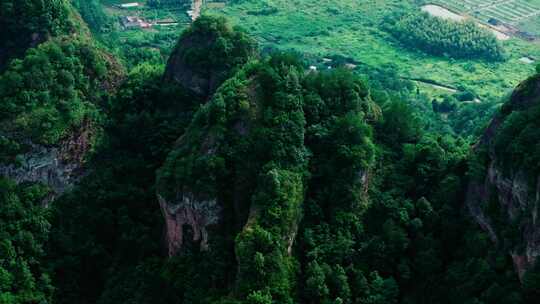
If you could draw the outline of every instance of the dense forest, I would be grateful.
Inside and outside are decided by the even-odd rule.
[[[418,49],[432,55],[441,56],[449,56],[454,58],[467,59],[480,59],[500,61],[505,58],[504,50],[493,34],[486,29],[481,28],[475,23],[471,21],[466,21],[460,22],[433,17],[427,13],[409,13],[405,14],[390,15],[383,26],[400,42],[405,46],[412,49]]]
[[[9,59],[22,55],[27,48],[35,46],[47,39],[47,36],[60,34],[62,32],[67,32],[71,30],[73,25],[69,17],[70,11],[68,6],[63,5],[61,1],[13,1],[1,0],[0,5],[0,39],[3,43],[0,47],[0,71]]]
[[[84,27],[74,7],[95,32],[106,23],[94,2],[0,0],[2,8],[18,9],[22,2],[35,9],[31,15],[1,14],[0,36],[13,43],[3,50],[9,60],[0,74],[0,304],[66,303],[335,304],[439,303],[444,304],[537,303],[540,298],[540,266],[534,262],[539,228],[534,220],[540,184],[540,125],[540,67],[505,100],[503,107],[465,103],[475,98],[473,91],[454,95],[440,101],[427,99],[390,68],[352,70],[342,67],[320,70],[310,69],[307,57],[290,51],[261,51],[254,38],[222,17],[201,16],[181,34],[166,64],[151,60],[120,61]],[[32,32],[19,17],[50,24],[49,34],[34,46],[19,42],[14,34]],[[424,15],[400,19],[401,26],[413,26],[413,19],[455,31],[447,21],[435,25]],[[491,38],[463,23],[475,44]],[[456,56],[487,51],[471,45]],[[75,38],[70,24],[78,24],[79,35]],[[431,41],[433,47],[450,44]]]

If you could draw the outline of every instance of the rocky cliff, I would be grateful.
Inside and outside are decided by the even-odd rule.
[[[254,41],[242,32],[234,29],[222,19],[216,18],[202,17],[197,19],[189,29],[183,33],[175,49],[169,59],[164,76],[164,81],[179,84],[193,93],[204,98],[210,97],[223,82],[234,73],[236,69],[240,67],[256,54],[256,47]]]
[[[51,200],[68,189],[76,181],[83,175],[83,167],[86,155],[91,150],[92,129],[88,122],[73,131],[56,145],[46,145],[33,143],[28,140],[24,143],[27,147],[27,151],[18,155],[16,163],[9,163],[0,165],[0,176],[8,177],[18,183],[27,182],[37,182],[46,185],[52,190],[51,195],[47,200]]]
[[[157,174],[157,196],[165,221],[168,255],[177,255],[179,259],[191,256],[194,250],[203,250],[205,256],[220,255],[230,267],[219,274],[229,278],[220,283],[231,287],[235,298],[245,299],[260,293],[269,294],[276,303],[292,303],[292,290],[296,260],[295,249],[302,245],[297,242],[306,205],[310,211],[327,214],[330,221],[357,232],[357,217],[342,217],[345,212],[359,216],[366,210],[370,171],[375,161],[375,149],[370,128],[365,121],[365,117],[373,117],[376,108],[361,80],[344,70],[306,74],[305,69],[297,58],[288,54],[276,54],[269,58],[251,61],[220,86],[207,103],[199,108],[184,135],[180,137]]]
[[[218,224],[220,216],[220,207],[215,199],[207,200],[199,200],[191,193],[186,193],[173,200],[167,200],[158,194],[158,201],[165,221],[166,239],[169,257],[176,255],[181,248],[184,242],[184,231],[186,225],[192,229],[193,237],[190,241],[196,242],[200,244],[200,250],[208,250],[208,226]]]
[[[494,118],[474,149],[481,167],[480,174],[472,175],[468,188],[467,205],[471,214],[479,224],[489,235],[491,239],[502,250],[506,251],[513,259],[515,268],[521,279],[527,270],[535,265],[540,254],[540,222],[538,218],[538,206],[540,202],[540,173],[539,169],[540,151],[538,145],[540,138],[540,74],[524,82],[517,88],[508,101],[502,108],[500,113]]]
[[[225,141],[229,140],[233,142],[251,136],[250,127],[253,123],[254,116],[243,115],[227,122],[231,125],[227,130],[213,122],[207,120],[220,110],[215,106],[224,96],[219,91],[206,107],[197,113],[191,125],[183,136],[177,141],[176,146],[168,157],[166,162],[158,174],[158,200],[165,220],[167,249],[170,256],[176,255],[187,241],[196,242],[202,250],[210,249],[209,242],[208,229],[221,226],[219,236],[225,230],[238,230],[246,220],[247,212],[249,208],[250,193],[245,190],[252,188],[253,180],[244,179],[254,174],[245,171],[242,165],[226,157],[223,150],[227,145]],[[222,90],[231,89],[238,93],[239,98],[247,98],[249,105],[257,102],[245,92],[242,82],[226,84]],[[190,228],[194,237],[190,240],[185,239],[185,228]],[[233,190],[229,195],[220,194],[224,187]],[[224,220],[227,216],[231,221],[232,226],[224,227]],[[225,164],[235,173],[226,173]],[[233,103],[240,100],[228,100]],[[246,165],[250,159],[246,158]]]
[[[169,166],[179,166],[178,160],[187,157],[192,164],[182,164],[183,168],[199,165],[196,169],[211,170],[207,166],[215,165],[205,161],[223,161],[223,156],[219,152],[225,133],[209,131],[216,122],[201,121],[202,117],[210,113],[200,111],[185,135],[180,138],[159,176],[158,189],[158,199],[166,224],[166,241],[169,255],[176,255],[186,241],[184,231],[187,226],[193,232],[193,242],[197,242],[203,250],[208,249],[208,226],[216,226],[223,212],[222,203],[217,196],[217,181],[219,172],[209,172],[203,177],[197,176],[202,180],[179,181],[168,172]],[[215,104],[220,102],[224,95],[213,96],[218,88],[252,58],[256,56],[256,43],[244,33],[226,23],[224,19],[203,16],[195,21],[181,36],[168,62],[163,78],[166,83],[179,85],[195,96],[205,101],[212,100],[213,106],[207,111],[216,111]],[[245,137],[249,131],[249,120],[237,119],[230,128]],[[238,212],[240,201],[244,202],[247,198],[241,198],[241,194],[237,193],[234,202]],[[231,187],[243,188],[237,183],[231,183]],[[235,90],[244,83],[236,84]],[[242,225],[239,220],[236,229]],[[245,91],[239,96],[246,96]]]

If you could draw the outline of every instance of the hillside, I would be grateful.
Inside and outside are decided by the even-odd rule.
[[[0,173],[19,182],[43,182],[53,188],[54,192],[61,193],[81,174],[81,167],[100,133],[100,104],[105,95],[113,91],[122,77],[123,71],[114,58],[104,50],[95,45],[86,26],[69,3],[61,1],[49,2],[50,7],[41,7],[42,2],[27,2],[35,6],[25,8],[20,2],[5,3],[5,7],[13,7],[13,14],[3,19],[10,26],[1,29],[4,37],[14,37],[13,43],[7,45],[9,54],[6,58],[16,56],[21,58],[11,60],[0,76],[0,98],[1,104],[0,127]],[[30,23],[41,19],[48,27],[38,30]],[[34,13],[21,16],[16,13],[23,8],[28,10],[35,9]],[[28,46],[25,39],[26,35],[37,37]]]

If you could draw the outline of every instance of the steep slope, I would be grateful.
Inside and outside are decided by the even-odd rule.
[[[279,104],[269,89],[262,88],[258,78],[269,77],[264,74],[263,65],[259,65],[237,75],[226,82],[207,105],[197,113],[190,127],[169,156],[158,177],[158,196],[167,224],[168,245],[170,255],[178,254],[183,244],[191,241],[183,233],[186,229],[183,225],[190,225],[193,232],[193,242],[199,243],[202,250],[221,250],[220,239],[226,240],[232,235],[237,235],[236,248],[240,276],[238,284],[242,297],[246,297],[250,292],[267,285],[274,296],[286,302],[290,301],[290,289],[278,290],[276,284],[290,287],[287,251],[288,239],[296,233],[290,230],[297,226],[304,187],[302,177],[306,159],[303,144],[303,133],[290,133],[303,130],[304,124],[298,91],[293,82],[289,89],[284,88],[284,78],[295,77],[297,70],[288,66],[283,71],[273,70],[277,79],[270,81],[269,85],[275,85],[284,99]],[[256,252],[260,255],[273,259],[273,264],[281,269],[274,269],[268,273],[269,277],[248,278],[253,266],[253,256]],[[283,222],[276,230],[270,231],[269,220]],[[268,215],[271,200],[277,214]],[[268,141],[258,145],[255,138],[267,137]],[[234,265],[234,258],[229,251],[227,264]],[[265,117],[265,113],[276,115],[276,120],[272,122],[270,117]],[[281,124],[281,131],[275,128]],[[230,242],[225,248],[230,248]]]
[[[100,32],[107,23],[108,18],[104,11],[100,0],[70,0],[73,5],[78,11],[82,18],[91,30],[95,32]]]
[[[510,259],[490,251],[488,237],[463,213],[467,142],[447,135],[424,133],[415,111],[406,106],[405,101],[378,100],[380,105],[374,101],[370,89],[359,77],[339,69],[321,72],[308,72],[296,56],[278,53],[261,60],[250,61],[219,87],[206,104],[198,110],[186,131],[177,141],[157,175],[156,194],[164,221],[166,246],[170,264],[166,265],[168,279],[178,283],[178,302],[193,299],[201,303],[396,303],[520,303],[521,297],[518,280],[508,269],[512,267]],[[192,275],[197,278],[197,288],[191,287]]]
[[[477,160],[468,189],[467,204],[473,216],[499,248],[509,253],[512,257],[516,270],[522,278],[526,271],[533,268],[540,253],[540,223],[538,219],[538,207],[540,200],[540,75],[536,75],[519,85],[498,115],[494,118],[475,148]]]
[[[304,75],[304,68],[292,55],[275,55],[269,60],[250,63],[220,87],[209,103],[198,111],[186,132],[179,140],[158,174],[157,192],[166,223],[169,255],[182,255],[194,248],[220,255],[227,267],[221,271],[228,271],[235,280],[219,283],[234,288],[236,298],[251,301],[259,297],[274,299],[280,303],[292,303],[296,259],[292,253],[301,218],[305,198],[311,152],[328,162],[325,167],[336,166],[344,179],[343,198],[357,209],[365,192],[367,173],[374,160],[374,150],[370,130],[365,121],[365,117],[373,117],[372,103],[361,81],[344,71],[337,71],[328,75]],[[327,155],[327,150],[338,146],[344,150],[335,150],[333,156]],[[325,84],[334,88],[324,93]],[[235,248],[234,257],[228,250]],[[347,130],[340,135],[338,130]]]
[[[197,19],[189,29],[183,33],[175,49],[169,59],[163,80],[169,83],[177,83],[206,99],[213,94],[218,87],[240,67],[256,54],[256,46],[254,40],[238,29],[234,29],[221,18],[203,17]]]
[[[7,41],[4,59],[18,57],[26,51],[20,59],[12,61],[0,76],[0,98],[1,104],[0,127],[0,175],[19,181],[41,182],[49,186],[57,194],[63,192],[81,174],[80,169],[99,132],[100,102],[118,83],[122,76],[122,69],[115,59],[94,44],[87,28],[68,2],[62,1],[4,1],[2,13],[6,12],[11,14],[0,19],[7,24],[2,29],[2,34]],[[28,36],[34,36],[29,44]]]

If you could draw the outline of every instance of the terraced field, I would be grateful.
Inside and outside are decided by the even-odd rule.
[[[521,27],[521,25],[536,20],[540,15],[540,0],[499,0],[495,1],[491,0],[437,0],[431,2],[461,13],[472,16],[483,22],[499,23],[503,23],[510,26]],[[540,34],[540,33],[532,33],[535,34]]]

